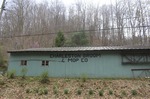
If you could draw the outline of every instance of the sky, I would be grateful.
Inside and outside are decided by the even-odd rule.
[[[113,3],[117,0],[81,0],[83,1],[87,1],[85,2],[91,4],[91,3],[103,5],[104,4],[111,4],[111,1]],[[63,3],[67,6],[74,4],[76,1],[81,1],[79,0],[60,0],[64,2]],[[40,3],[44,0],[35,0],[36,2]],[[51,0],[46,0],[49,1]]]
[[[111,2],[113,3],[118,0],[84,0],[82,0],[87,2],[85,3],[91,4],[92,3],[96,5],[99,4],[101,5],[106,4],[111,4]],[[78,0],[60,0],[67,6],[68,6],[73,4]],[[42,3],[44,1],[51,1],[49,0],[33,0],[36,1],[38,3]],[[0,9],[3,1],[3,0],[0,0]],[[8,1],[8,3],[12,0],[6,0],[7,3]]]
[[[4,0],[0,0],[0,7],[1,9],[2,1]]]

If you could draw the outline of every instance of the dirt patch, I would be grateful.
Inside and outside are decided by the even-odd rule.
[[[29,77],[25,79],[24,80],[18,77],[14,79],[8,79],[5,77],[1,76],[0,79],[0,99],[47,99],[93,99],[103,98],[107,99],[123,98],[132,98],[141,99],[143,98],[148,99],[150,96],[150,79],[114,79],[116,80],[110,79],[88,79],[85,81],[84,81],[81,79],[73,79],[53,78],[49,78],[50,82],[46,84],[41,84],[38,79],[39,78],[35,78]]]

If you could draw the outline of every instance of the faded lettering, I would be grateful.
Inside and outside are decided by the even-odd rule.
[[[50,54],[50,58],[62,58],[61,62],[83,62],[84,63],[89,61],[89,58],[92,58],[101,57],[101,54]]]

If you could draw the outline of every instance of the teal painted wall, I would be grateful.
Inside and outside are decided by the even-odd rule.
[[[81,77],[82,75],[86,75],[87,77],[94,78],[109,78],[113,77],[113,78],[117,77],[118,78],[123,77],[128,78],[133,77],[131,70],[131,69],[142,68],[150,68],[150,65],[146,64],[132,65],[123,65],[121,55],[117,52],[106,52],[102,51],[104,52],[94,52],[94,55],[99,55],[101,56],[93,57],[89,57],[91,56],[84,57],[84,58],[88,59],[88,62],[81,62],[81,60],[84,61],[82,54],[93,54],[93,52],[64,52],[60,54],[78,54],[82,56],[76,58],[79,59],[77,62],[71,62],[67,60],[71,58],[67,58],[55,57],[51,58],[50,56],[51,54],[55,54],[55,52],[39,52],[41,53],[35,52],[29,52],[15,53],[11,53],[10,56],[9,62],[8,71],[15,70],[17,74],[17,75],[21,75],[21,69],[25,67],[26,68],[28,69],[27,76],[39,76],[42,72],[47,71],[49,72],[49,76],[52,77]],[[48,60],[49,62],[49,66],[42,66],[42,60]],[[21,60],[27,60],[27,66],[21,66],[20,63]],[[142,72],[135,72],[135,77],[136,77]],[[62,58],[63,60],[65,62],[62,62]]]

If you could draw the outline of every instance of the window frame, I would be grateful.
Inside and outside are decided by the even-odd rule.
[[[122,64],[126,65],[127,64],[137,65],[140,64],[150,64],[150,55],[143,53],[123,53],[121,56],[122,60]]]
[[[21,60],[21,61],[20,65],[23,66],[27,66],[27,60]]]
[[[40,65],[45,66],[49,66],[49,61],[47,60],[42,60],[42,64]]]

